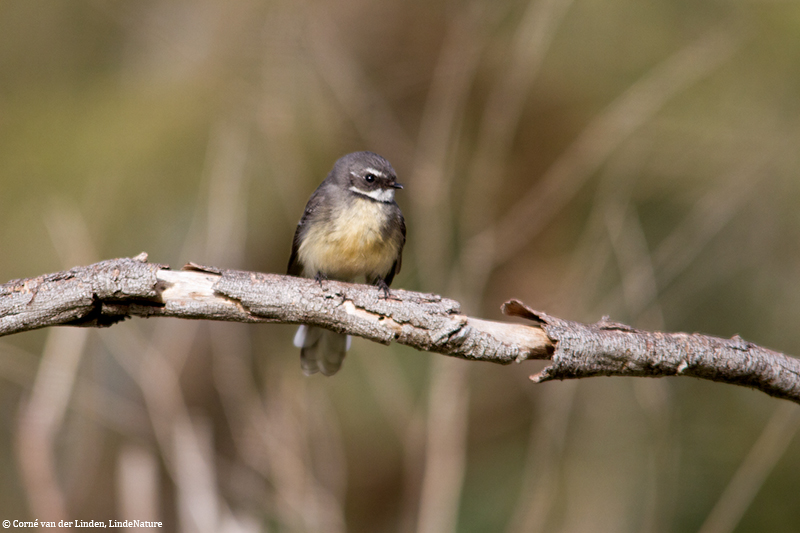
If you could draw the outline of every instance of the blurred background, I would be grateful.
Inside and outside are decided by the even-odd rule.
[[[178,268],[188,261],[228,268],[284,273],[294,229],[309,196],[339,156],[354,150],[373,150],[391,160],[406,188],[397,195],[409,228],[404,263],[394,286],[458,298],[466,314],[501,320],[500,305],[512,296],[553,315],[593,322],[606,315],[642,328],[741,336],[774,349],[800,355],[800,3],[780,0],[667,0],[335,1],[45,1],[0,3],[0,282],[147,251],[151,260]],[[503,367],[355,340],[341,372],[332,378],[302,376],[290,326],[133,319],[105,330],[55,328],[0,338],[0,520],[159,520],[164,531],[411,532],[717,532],[794,531],[800,521],[800,454],[798,406],[747,389],[684,378],[642,379],[601,378],[534,385],[527,378],[544,366],[539,361]]]

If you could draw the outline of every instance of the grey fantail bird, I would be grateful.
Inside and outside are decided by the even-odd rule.
[[[389,161],[374,153],[365,151],[348,154],[336,161],[332,170],[311,196],[295,232],[287,273],[291,275],[314,278],[321,282],[326,278],[351,282],[363,277],[368,283],[377,285],[388,297],[391,282],[400,269],[406,234],[404,219],[400,209],[394,200],[395,190],[404,188],[396,180],[396,174]],[[350,337],[317,327],[301,325],[294,338],[294,344],[301,349],[301,367],[306,376],[319,372],[330,377],[338,371],[350,343]]]

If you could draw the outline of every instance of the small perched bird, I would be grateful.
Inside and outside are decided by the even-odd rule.
[[[287,274],[323,280],[330,279],[352,282],[363,276],[368,283],[377,285],[388,296],[390,283],[400,270],[406,235],[404,218],[394,198],[395,191],[404,187],[396,181],[396,174],[389,161],[374,153],[365,151],[348,154],[336,161],[332,170],[311,196],[296,229],[287,270]],[[313,326],[301,325],[294,338],[294,344],[301,349],[301,368],[307,376],[319,371],[328,377],[339,371],[351,337]]]

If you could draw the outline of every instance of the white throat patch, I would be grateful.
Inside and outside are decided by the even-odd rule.
[[[394,198],[395,189],[377,189],[369,191],[365,191],[360,189],[355,186],[351,186],[349,190],[361,195],[367,196],[371,198],[380,202],[386,203],[390,203]]]

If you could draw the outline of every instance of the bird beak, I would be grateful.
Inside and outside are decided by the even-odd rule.
[[[389,185],[395,189],[402,189],[404,188],[402,184],[396,182]]]

